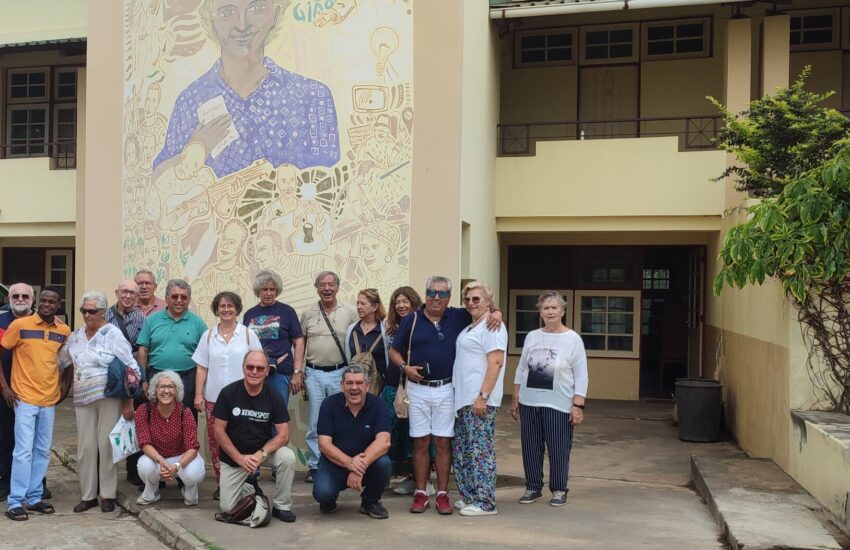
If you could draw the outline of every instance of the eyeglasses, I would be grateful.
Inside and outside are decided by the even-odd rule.
[[[137,281],[137,283],[140,287],[143,286],[154,286],[157,284],[151,281]]]
[[[464,303],[470,304],[476,304],[481,302],[482,298],[479,296],[474,296],[470,297],[464,297]]]
[[[118,289],[118,293],[122,295],[133,295],[137,294],[137,291],[129,289]]]
[[[433,298],[437,297],[440,299],[446,299],[450,295],[450,291],[446,290],[438,290],[426,289],[426,297]]]
[[[101,310],[97,309],[93,309],[83,308],[81,307],[79,311],[84,315],[88,314],[89,315],[94,315],[96,314]]]
[[[269,366],[261,365],[245,365],[245,367],[246,371],[251,372],[261,372],[265,371],[268,367]]]
[[[173,301],[187,301],[191,298],[187,295],[177,295],[173,294],[168,297]]]
[[[174,391],[176,390],[176,386],[172,384],[159,384],[157,387],[157,391]]]
[[[17,300],[24,300],[29,299],[32,297],[30,295],[26,294],[13,294],[12,293],[11,298]]]

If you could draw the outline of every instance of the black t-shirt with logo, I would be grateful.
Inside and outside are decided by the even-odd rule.
[[[224,387],[221,391],[212,412],[213,417],[227,422],[226,432],[237,450],[243,454],[254,454],[273,437],[273,425],[288,422],[290,418],[285,403],[279,393],[265,385],[257,396],[250,396],[245,388],[243,380],[238,380]],[[230,466],[241,467],[221,448],[220,460]]]

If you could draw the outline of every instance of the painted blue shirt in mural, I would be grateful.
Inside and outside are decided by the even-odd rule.
[[[259,86],[244,100],[220,76],[222,61],[218,60],[211,69],[191,84],[178,96],[170,119],[163,149],[152,163],[154,169],[161,163],[179,154],[199,126],[198,108],[212,98],[223,96],[228,111],[240,137],[232,142],[216,157],[207,157],[207,163],[219,178],[242,169],[258,159],[266,159],[276,167],[286,162],[302,169],[313,166],[333,166],[340,158],[337,114],[330,89],[323,83],[283,69],[266,56],[263,62],[269,73]]]

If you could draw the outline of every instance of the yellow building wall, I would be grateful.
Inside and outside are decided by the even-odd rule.
[[[462,254],[468,261],[460,275],[465,279],[478,279],[491,285],[497,293],[495,301],[500,304],[499,287],[498,239],[496,229],[494,190],[494,177],[496,150],[496,128],[499,112],[499,64],[497,35],[490,22],[487,0],[464,0],[462,109],[460,185],[460,218],[468,227],[461,248]]]
[[[637,400],[639,396],[639,375],[640,367],[639,360],[588,358],[588,399]],[[505,395],[512,394],[514,387],[514,379],[520,356],[516,355],[508,355],[505,367]]]
[[[811,73],[807,81],[806,89],[819,93],[824,93],[833,91],[838,92],[824,102],[826,106],[837,109],[842,109],[842,69],[844,53],[839,50],[831,51],[807,52],[790,53],[790,79],[795,80],[806,65],[811,66]]]
[[[719,151],[678,152],[678,138],[672,137],[542,142],[537,144],[537,154],[532,157],[501,157],[496,160],[496,216],[501,217],[551,216],[569,217],[618,216],[719,216],[723,210],[723,186],[708,180],[722,172],[725,167],[725,154]]]
[[[87,33],[88,0],[28,0],[24,2],[13,0],[0,1],[0,20],[3,24],[0,28],[0,44],[5,44],[54,39],[86,37]]]
[[[42,231],[32,225],[52,224],[57,235],[73,235],[75,217],[75,190],[76,174],[75,170],[50,170],[51,159],[47,157],[5,159],[0,161],[2,168],[0,179],[0,194],[5,197],[21,197],[13,203],[8,203],[0,207],[0,236],[30,236],[33,231]]]

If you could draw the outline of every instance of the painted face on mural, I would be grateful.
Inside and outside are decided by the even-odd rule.
[[[228,223],[225,227],[219,243],[218,253],[219,257],[222,261],[230,259],[236,256],[241,248],[247,235],[243,227],[237,223]]]
[[[212,23],[215,35],[221,46],[222,54],[238,57],[246,57],[253,53],[262,53],[267,37],[275,25],[280,12],[271,0],[215,0],[213,4]]]
[[[265,232],[262,234],[257,236],[255,243],[256,243],[256,258],[260,265],[264,267],[270,267],[276,265],[279,256],[281,251],[279,244],[275,242],[273,235],[269,232]]]
[[[157,85],[151,85],[146,96],[144,106],[144,113],[146,118],[152,117],[156,112],[160,102],[161,94],[161,88]]]
[[[372,272],[377,272],[391,261],[391,254],[386,244],[379,240],[366,234],[363,238],[362,254],[365,266]]]

